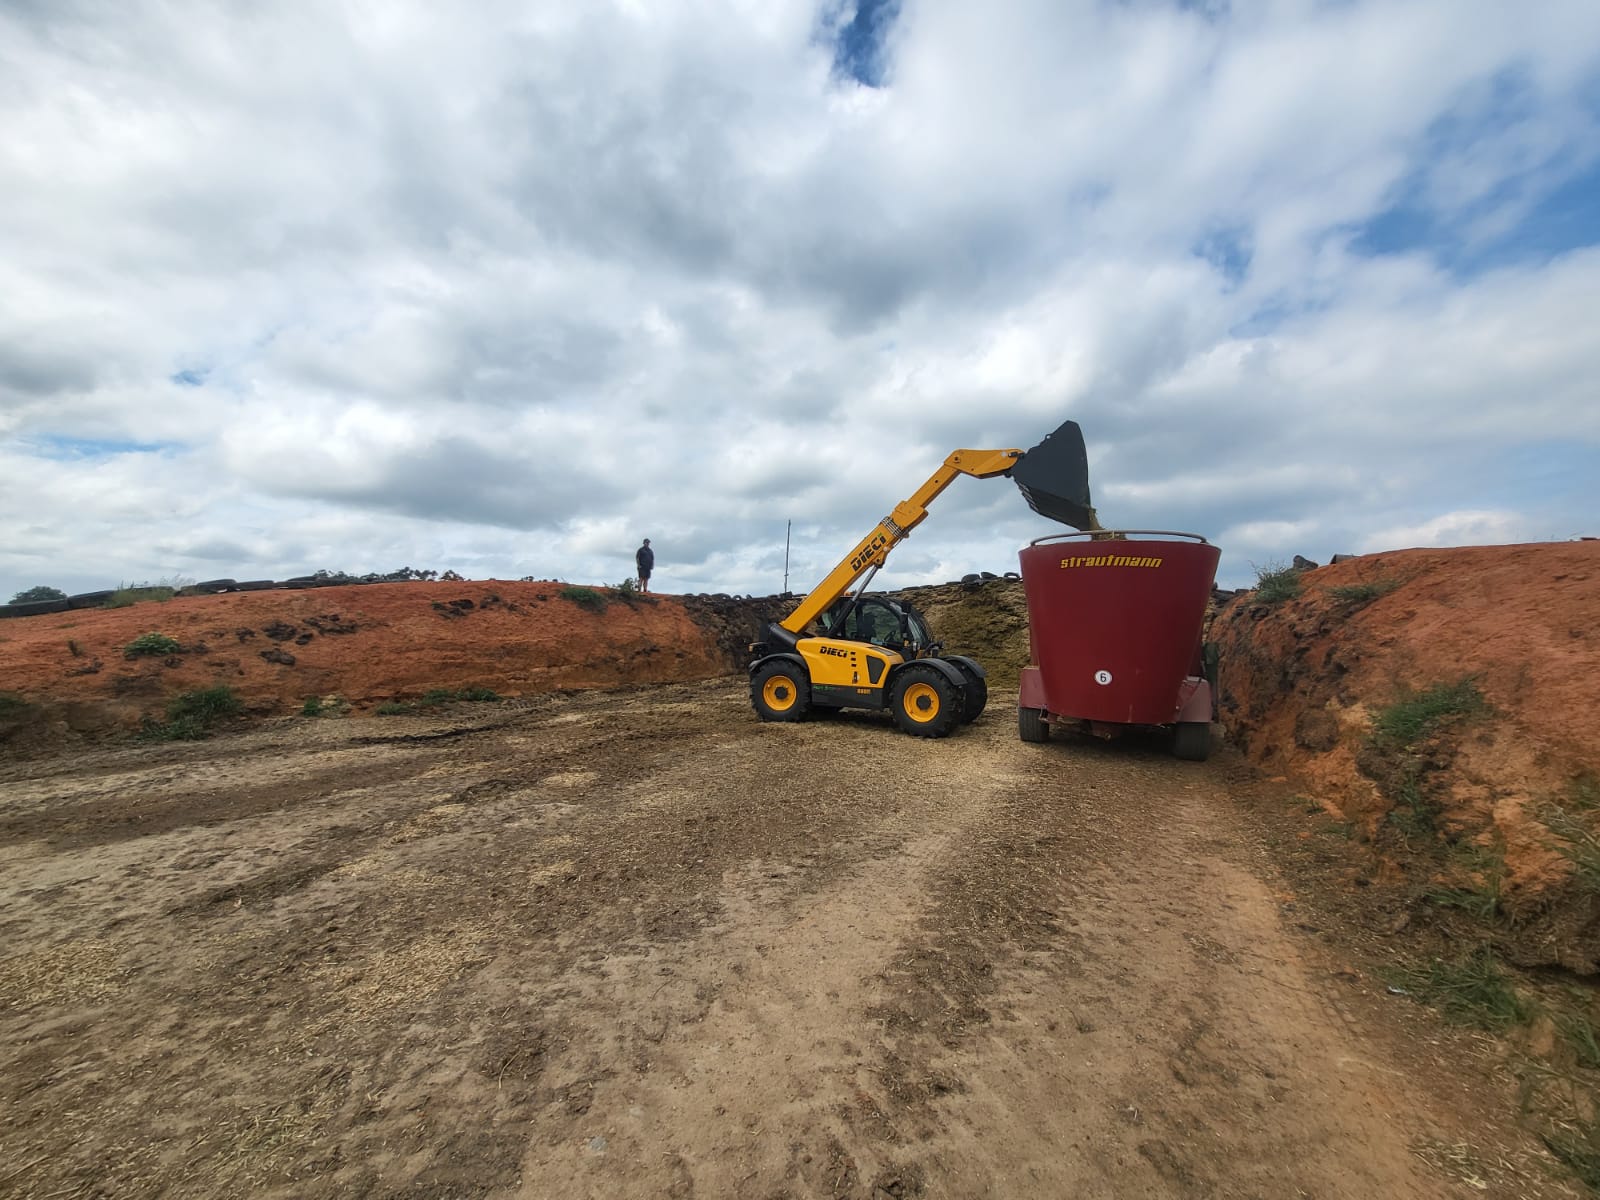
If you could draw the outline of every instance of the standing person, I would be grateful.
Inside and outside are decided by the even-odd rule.
[[[655,559],[654,553],[650,546],[650,538],[644,538],[642,544],[636,552],[636,564],[640,590],[643,594],[649,592],[649,582]]]

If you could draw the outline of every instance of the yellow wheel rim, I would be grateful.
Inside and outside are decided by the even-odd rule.
[[[904,692],[902,704],[906,717],[919,723],[928,723],[937,718],[941,707],[941,699],[938,691],[929,683],[917,682],[910,685]]]
[[[786,676],[778,675],[765,680],[762,689],[763,701],[770,710],[777,712],[789,711],[797,702],[798,694],[794,682]]]

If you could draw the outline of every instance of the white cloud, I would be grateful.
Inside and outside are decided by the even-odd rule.
[[[1194,528],[1223,544],[1225,581],[1246,581],[1249,563],[1393,542],[1577,532],[1600,502],[1600,347],[1592,335],[1600,250],[1509,256],[1470,274],[1425,253],[1364,257],[1357,232],[1392,202],[1432,212],[1443,236],[1477,253],[1537,219],[1542,197],[1599,159],[1600,8],[1578,0],[1518,10],[1490,2],[1261,0],[1207,13],[1188,5],[907,2],[890,32],[882,91],[836,79],[817,4],[482,6],[465,22],[423,4],[32,6],[0,16],[0,511],[0,591],[175,574],[257,576],[424,565],[481,574],[621,579],[640,536],[653,537],[663,589],[764,592],[781,585],[784,522],[795,521],[791,585],[802,589],[957,446],[1028,446],[1069,415],[1083,421],[1103,517],[1125,526]],[[1048,531],[1003,480],[954,486],[881,578],[886,586],[1011,567],[1023,542]]]
[[[1375,531],[1359,545],[1362,553],[1418,547],[1443,547],[1504,544],[1535,539],[1524,515],[1512,512],[1491,510],[1461,510],[1442,514],[1432,519],[1408,526],[1399,526]]]

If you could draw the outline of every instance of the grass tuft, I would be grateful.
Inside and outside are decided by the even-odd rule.
[[[1600,777],[1590,771],[1582,771],[1569,781],[1565,806],[1570,812],[1587,812],[1600,808]]]
[[[415,702],[387,701],[379,705],[375,711],[380,715],[402,715],[455,702],[497,702],[503,698],[487,687],[471,686],[458,689],[434,688],[427,691]]]
[[[1437,823],[1440,812],[1439,807],[1423,795],[1420,779],[1420,764],[1410,760],[1402,766],[1394,777],[1393,787],[1395,803],[1388,814],[1388,820],[1406,837],[1432,838],[1437,832]]]
[[[1328,596],[1338,603],[1352,607],[1364,606],[1399,588],[1399,581],[1394,579],[1382,579],[1366,583],[1332,587],[1328,589]]]
[[[1275,604],[1299,597],[1302,587],[1301,570],[1275,562],[1256,567],[1257,575],[1254,598],[1260,603]]]
[[[1578,1125],[1566,1126],[1561,1131],[1542,1134],[1543,1142],[1556,1158],[1573,1171],[1580,1181],[1593,1191],[1600,1192],[1600,1127],[1590,1121]]]
[[[1444,725],[1458,719],[1487,712],[1489,708],[1474,680],[1470,677],[1453,684],[1440,683],[1422,692],[1413,694],[1380,711],[1374,719],[1374,737],[1394,747],[1411,748]]]
[[[1456,1023],[1501,1032],[1529,1019],[1533,1011],[1521,997],[1488,949],[1481,948],[1464,958],[1453,962],[1435,958],[1426,964],[1393,967],[1380,973],[1387,983],[1403,990],[1418,1001],[1437,1008],[1446,1019]]]
[[[1558,840],[1552,847],[1572,864],[1574,878],[1589,891],[1600,893],[1600,836],[1572,814],[1554,805],[1547,805],[1539,812],[1542,820]]]
[[[1591,1020],[1584,1014],[1569,1010],[1555,1012],[1553,1019],[1558,1031],[1572,1050],[1579,1065],[1589,1070],[1600,1069],[1600,1036]]]
[[[123,649],[127,658],[143,656],[164,656],[177,653],[182,649],[177,640],[158,632],[149,632],[136,638]]]
[[[0,694],[0,720],[12,720],[19,719],[29,714],[35,707],[16,693],[5,692]]]
[[[216,724],[238,715],[242,710],[242,702],[233,689],[223,685],[181,693],[168,703],[165,722],[147,722],[140,736],[148,741],[197,740],[209,736]]]
[[[164,603],[171,600],[182,588],[192,585],[195,581],[186,577],[176,576],[153,583],[122,583],[110,598],[103,603],[103,608],[123,608],[142,602],[153,602]]]
[[[590,588],[578,586],[565,586],[559,593],[560,598],[567,600],[589,611],[599,613],[604,611],[609,603],[605,594]]]

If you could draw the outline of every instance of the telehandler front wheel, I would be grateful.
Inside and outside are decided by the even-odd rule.
[[[764,721],[793,722],[804,719],[811,706],[809,681],[802,666],[786,660],[780,660],[761,667],[752,678],[751,685],[752,704],[758,716]]]
[[[964,724],[971,723],[983,712],[987,704],[988,692],[985,678],[964,664],[956,663],[962,674],[965,681],[960,721]]]
[[[891,705],[895,723],[903,732],[917,736],[935,738],[947,736],[961,721],[962,702],[957,688],[940,672],[932,667],[913,665],[903,671],[894,686]]]

